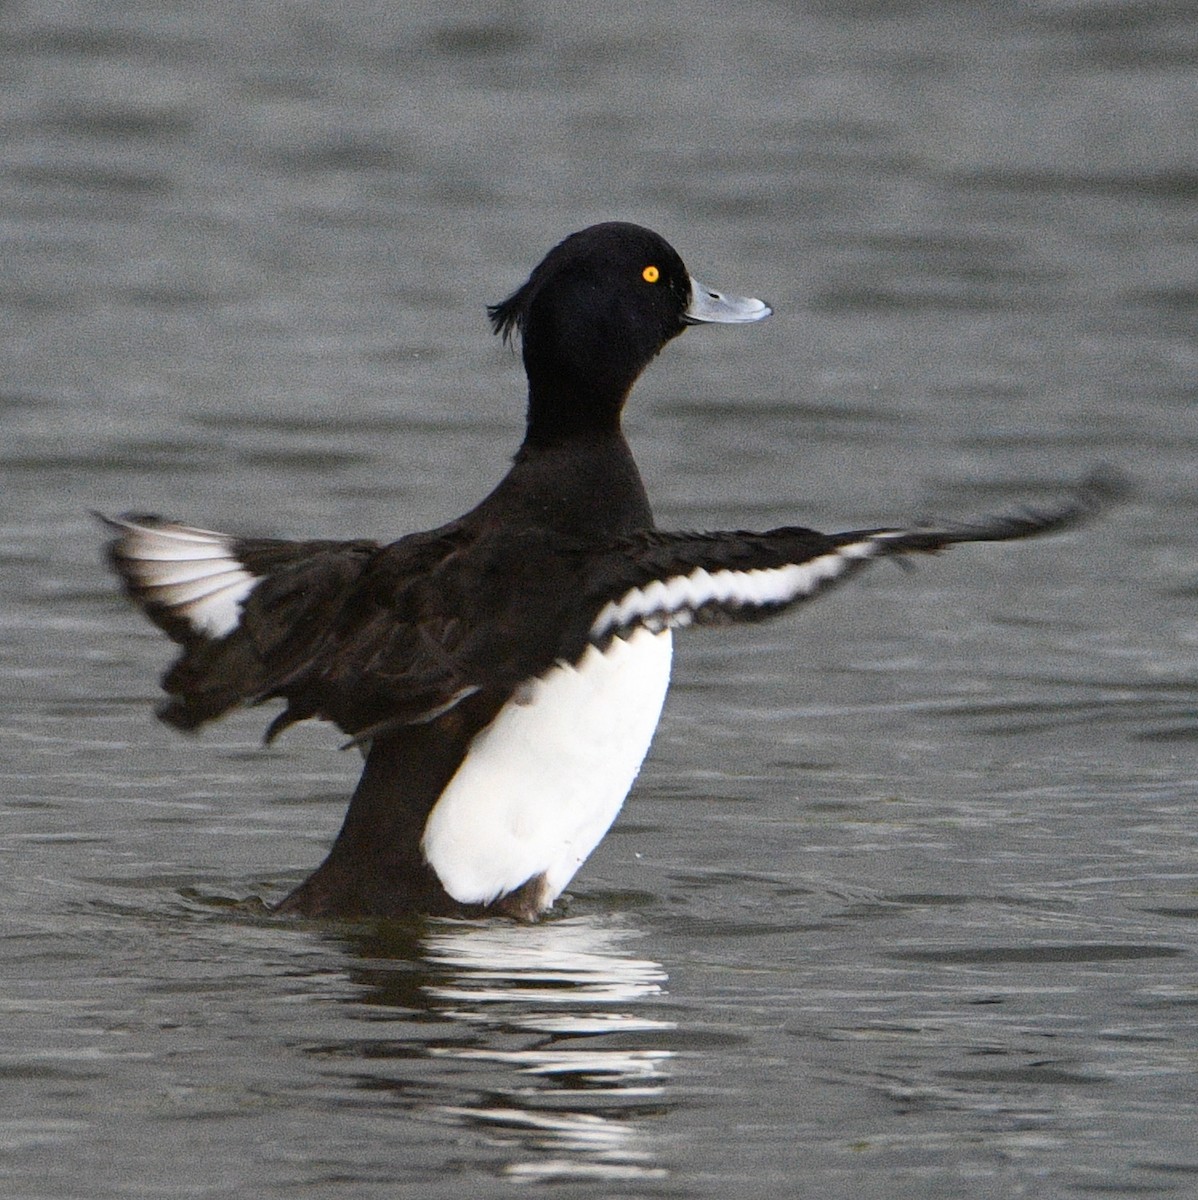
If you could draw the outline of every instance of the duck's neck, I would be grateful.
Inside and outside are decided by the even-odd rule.
[[[585,375],[572,375],[535,369],[529,371],[529,382],[525,446],[548,447],[561,442],[573,442],[620,435],[622,411],[634,379],[626,381]]]
[[[527,520],[584,538],[607,538],[652,528],[653,520],[649,501],[639,472],[618,421],[609,429],[597,429],[592,425],[578,432],[559,431],[551,438],[536,435],[531,428],[515,457],[512,469],[484,504],[503,498],[502,512],[510,516],[513,505],[523,511]]]

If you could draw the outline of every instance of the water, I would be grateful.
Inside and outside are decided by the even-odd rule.
[[[1196,20],[1185,3],[826,3],[659,6],[10,4],[0,15],[2,474],[0,605],[3,709],[0,1191],[15,1198],[457,1196],[906,1198],[1195,1194],[1198,726],[1195,110]],[[622,820],[576,881],[563,913],[543,924],[310,925],[274,920],[264,911],[322,857],[357,771],[331,730],[301,729],[264,751],[259,713],[238,716],[195,741],[177,738],[149,717],[166,645],[112,594],[86,509],[159,511],[211,527],[278,534],[394,536],[462,512],[503,470],[521,425],[518,365],[486,333],[481,306],[509,292],[548,245],[572,229],[613,216],[660,227],[703,280],[770,298],[779,313],[759,329],[693,331],[667,350],[636,391],[629,432],[665,526],[856,526],[928,514],[962,516],[1042,497],[1104,460],[1138,480],[1136,496],[1090,529],[1033,545],[963,548],[909,572],[883,567],[782,623],[681,638],[676,682],[656,747]]]

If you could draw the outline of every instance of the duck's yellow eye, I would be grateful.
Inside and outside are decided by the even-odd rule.
[[[658,267],[654,265],[650,265],[645,267],[642,273],[642,278],[648,283],[652,284],[657,282],[660,277],[660,272]]]

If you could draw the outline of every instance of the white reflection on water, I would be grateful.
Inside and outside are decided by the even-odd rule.
[[[568,918],[535,927],[441,923],[424,940],[424,956],[431,965],[451,973],[422,987],[440,1015],[495,1035],[464,1045],[429,1047],[431,1057],[510,1068],[528,1084],[507,1090],[500,1103],[493,1091],[474,1105],[443,1105],[440,1115],[511,1139],[517,1154],[504,1165],[504,1174],[524,1179],[579,1178],[662,1178],[666,1170],[654,1164],[651,1144],[633,1109],[648,1104],[660,1110],[668,1077],[665,1067],[676,1052],[658,1041],[675,1023],[648,1016],[636,1007],[664,996],[667,977],[660,964],[628,953],[631,931],[585,918]],[[504,1045],[503,1032],[544,1035],[533,1044]],[[653,1036],[654,1046],[629,1044]]]
[[[660,964],[628,955],[622,946],[632,935],[628,929],[602,926],[585,918],[569,918],[537,925],[443,923],[423,940],[426,959],[463,971],[453,985],[426,987],[427,994],[443,999],[482,1001],[516,1001],[574,1005],[586,1002],[631,1002],[662,995],[668,978]],[[604,1013],[600,1015],[605,1022],[620,1014]]]

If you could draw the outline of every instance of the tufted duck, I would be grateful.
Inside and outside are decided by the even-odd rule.
[[[161,719],[189,731],[237,706],[281,697],[286,706],[268,727],[268,742],[291,723],[315,716],[333,722],[366,752],[365,767],[337,839],[320,867],[279,905],[279,911],[314,916],[503,914],[531,920],[549,908],[608,830],[634,781],[657,724],[669,680],[672,628],[698,623],[762,618],[809,598],[881,557],[935,551],[952,543],[1020,538],[1063,528],[1092,510],[1102,488],[1092,484],[1052,511],[1025,511],[968,525],[877,529],[827,535],[794,526],[763,532],[671,533],[655,530],[643,483],[621,430],[621,412],[634,381],[665,344],[691,324],[759,322],[773,311],[760,300],[724,295],[697,282],[661,236],[632,224],[606,223],[576,233],[554,247],[517,292],[489,310],[496,332],[520,339],[528,384],[527,430],[509,473],[475,509],[442,527],[383,545],[367,540],[302,542],[238,537],[138,515],[105,520],[117,532],[108,552],[128,594],[183,650],[165,676]]]

